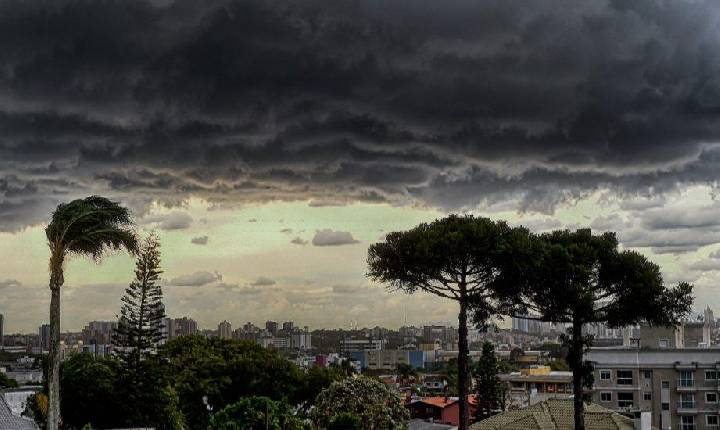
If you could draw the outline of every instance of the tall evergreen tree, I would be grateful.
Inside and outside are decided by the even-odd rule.
[[[156,234],[151,234],[141,244],[136,263],[135,278],[126,289],[122,301],[122,306],[117,328],[113,337],[113,344],[118,354],[132,370],[138,371],[143,357],[155,350],[164,337],[162,326],[165,315],[162,299],[162,289],[158,282],[162,273],[160,266],[160,245]]]
[[[512,257],[515,249],[508,244],[520,242],[529,236],[525,228],[512,228],[503,222],[496,222],[486,218],[451,215],[430,223],[424,223],[408,231],[388,233],[384,242],[372,244],[368,251],[368,278],[388,285],[391,289],[412,293],[422,291],[457,302],[459,308],[458,321],[458,363],[459,430],[467,430],[469,414],[467,399],[469,388],[469,377],[468,319],[469,313],[482,326],[486,326],[490,318],[505,309],[517,299],[518,291],[513,284],[494,282],[500,273],[497,256]]]
[[[644,321],[653,325],[673,326],[689,313],[693,302],[692,285],[682,282],[670,288],[665,285],[659,267],[642,255],[632,251],[619,249],[619,243],[614,233],[594,235],[590,229],[580,229],[576,231],[562,230],[531,236],[529,241],[515,243],[513,247],[514,254],[500,260],[505,262],[494,282],[521,287],[522,316],[529,309],[539,316],[530,318],[572,325],[562,340],[568,348],[567,362],[573,373],[575,430],[584,430],[584,388],[592,385],[591,364],[583,357],[593,338],[582,335],[582,327],[587,324],[601,323],[613,327],[623,327]]]
[[[482,354],[475,368],[477,406],[476,417],[478,422],[492,415],[494,411],[501,409],[504,405],[503,399],[504,395],[503,384],[498,376],[499,370],[499,363],[494,351],[494,347],[492,343],[486,341],[483,345],[482,350]]]

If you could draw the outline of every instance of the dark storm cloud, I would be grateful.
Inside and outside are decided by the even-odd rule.
[[[557,205],[606,188],[626,197],[656,196],[689,184],[715,184],[719,169],[720,104],[719,8],[712,2],[510,1],[343,0],[281,1],[235,0],[154,2],[126,1],[52,3],[0,0],[0,229],[8,232],[38,221],[57,201],[97,191],[138,204],[156,199],[170,205],[195,194],[214,202],[306,199],[317,202],[421,202],[453,210],[517,199],[519,210],[551,213]]]

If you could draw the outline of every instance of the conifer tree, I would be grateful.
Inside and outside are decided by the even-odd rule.
[[[117,328],[113,337],[113,344],[118,355],[129,367],[139,370],[141,360],[148,354],[154,352],[159,344],[164,338],[162,326],[165,315],[162,299],[162,289],[158,282],[162,273],[160,266],[160,245],[156,234],[151,234],[141,244],[136,263],[135,278],[126,289],[122,301],[122,306]]]
[[[504,387],[502,385],[503,383],[498,376],[499,370],[499,363],[494,351],[494,347],[492,343],[486,341],[483,345],[482,350],[482,354],[475,368],[477,406],[476,417],[478,422],[493,415],[494,411],[503,408]]]

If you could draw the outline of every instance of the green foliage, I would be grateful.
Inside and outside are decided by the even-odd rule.
[[[132,252],[137,251],[137,240],[132,227],[133,223],[129,211],[115,202],[99,196],[93,196],[83,199],[77,199],[65,204],[59,205],[53,213],[51,221],[46,230],[46,236],[52,251],[58,251],[64,255],[68,253],[92,257],[96,259],[100,258],[106,250],[117,250],[124,248]]]
[[[308,369],[303,378],[303,382],[295,397],[300,403],[303,409],[307,410],[312,406],[312,402],[322,390],[328,387],[334,382],[344,380],[347,376],[345,372],[342,368],[332,366],[328,367],[321,367],[315,366]]]
[[[570,369],[568,363],[563,359],[561,357],[550,362],[549,365],[552,371],[569,371]]]
[[[392,391],[380,381],[360,376],[356,378],[348,378],[342,381],[336,382],[319,394],[310,413],[312,421],[321,429],[329,429],[334,420],[338,419],[341,414],[352,414],[359,418],[362,424],[360,430],[399,430],[407,428],[408,412],[399,396]]]
[[[458,362],[456,358],[451,358],[447,363],[444,368],[442,368],[440,373],[444,378],[447,383],[445,394],[452,396],[457,396],[459,392],[458,377],[459,370],[458,369]]]
[[[154,427],[159,430],[206,429],[211,421],[208,406],[216,413],[244,398],[256,396],[265,397],[281,405],[309,406],[322,389],[346,377],[340,369],[314,368],[305,373],[275,351],[266,349],[252,342],[223,340],[191,336],[184,336],[170,341],[161,347],[157,355],[151,355],[142,360],[138,371],[142,378],[138,380],[135,372],[117,357],[97,358],[88,354],[75,354],[63,363],[61,382],[63,393],[63,420],[71,428],[80,428],[87,423],[97,428]]]
[[[1,372],[0,373],[0,388],[14,388],[18,387],[18,384],[16,380],[8,377],[5,373]]]
[[[63,421],[69,428],[80,428],[86,424],[99,428],[151,426],[161,429],[182,429],[179,425],[183,420],[176,407],[177,399],[172,397],[172,393],[167,387],[161,364],[155,360],[142,361],[140,371],[143,376],[142,380],[136,380],[134,374],[128,373],[125,364],[113,357],[98,358],[90,354],[75,354],[62,363],[60,384],[63,392],[61,407]]]
[[[419,290],[457,301],[473,301],[477,321],[487,322],[487,317],[495,314],[509,298],[514,297],[518,291],[513,285],[492,282],[497,272],[497,256],[509,252],[507,244],[514,236],[527,234],[527,230],[509,227],[505,222],[496,222],[486,218],[476,218],[470,215],[464,216],[451,215],[430,223],[424,223],[406,232],[390,232],[383,242],[371,245],[368,251],[368,275],[371,279],[387,284],[392,288],[411,293]]]
[[[423,223],[408,231],[388,233],[384,242],[371,245],[368,251],[368,277],[375,281],[381,282],[393,289],[411,293],[422,291],[459,302],[460,311],[458,317],[458,394],[460,398],[460,430],[466,430],[468,418],[467,396],[469,383],[468,373],[467,320],[469,311],[472,315],[476,325],[484,329],[488,328],[490,318],[515,304],[520,292],[519,285],[495,281],[504,263],[499,257],[513,254],[515,248],[512,244],[528,235],[525,228],[511,228],[504,222],[496,222],[486,218],[477,218],[471,215],[461,216],[451,215],[430,223]]]
[[[361,418],[354,414],[350,413],[342,413],[337,415],[332,418],[328,427],[328,430],[362,430],[362,422]]]
[[[60,384],[63,394],[61,406],[61,413],[64,423],[72,428],[80,428],[87,424],[102,428],[112,428],[122,421],[123,405],[123,399],[115,394],[115,385],[117,381],[117,363],[111,359],[97,358],[89,354],[75,354],[63,362],[60,378]]]
[[[25,409],[21,415],[31,418],[37,423],[40,428],[45,428],[47,419],[48,403],[48,398],[46,394],[42,392],[38,392],[27,398]]]
[[[88,256],[98,261],[106,251],[125,248],[133,254],[137,249],[137,239],[133,227],[132,219],[128,210],[117,203],[102,197],[92,196],[87,198],[74,200],[66,204],[59,205],[53,213],[52,218],[45,230],[49,248],[51,253],[49,262],[51,299],[50,304],[50,349],[48,371],[48,428],[57,429],[60,419],[60,384],[59,380],[60,364],[59,347],[60,321],[60,289],[64,282],[64,262],[68,255]]]
[[[251,396],[253,397],[245,397],[215,413],[210,420],[209,430],[303,430],[308,428],[296,414],[291,406],[283,401],[274,401],[266,397]]]
[[[126,290],[122,298],[122,306],[118,326],[113,336],[113,344],[118,354],[123,360],[130,371],[134,373],[139,381],[143,378],[140,372],[140,361],[150,353],[156,351],[158,345],[164,336],[162,331],[163,319],[165,315],[162,300],[162,290],[158,282],[162,273],[160,266],[159,240],[152,234],[141,244],[136,261],[135,278]]]
[[[613,232],[595,236],[588,228],[575,231],[564,230],[538,235],[530,235],[524,240],[515,242],[512,253],[502,258],[500,274],[494,281],[499,284],[520,286],[522,290],[519,311],[534,310],[542,320],[571,323],[572,327],[563,342],[568,349],[567,361],[574,374],[576,428],[582,429],[582,386],[588,386],[591,366],[582,359],[592,339],[581,335],[582,326],[589,323],[604,323],[615,327],[635,324],[641,321],[662,325],[673,325],[689,312],[693,301],[691,285],[683,283],[669,289],[665,286],[658,266],[636,252],[619,250],[617,238]]]
[[[523,284],[523,302],[525,306],[540,314],[544,320],[577,324],[604,323],[617,327],[646,321],[652,324],[673,325],[689,312],[693,301],[692,286],[683,282],[672,288],[665,287],[659,267],[635,251],[618,251],[618,242],[613,232],[594,236],[589,229],[582,229],[574,232],[566,230],[532,236],[519,253],[524,255],[523,259],[506,263],[498,283]]]
[[[500,409],[504,410],[505,402],[505,388],[504,383],[498,378],[499,368],[499,361],[495,355],[493,343],[485,342],[483,345],[482,354],[474,369],[474,374],[476,381],[477,411],[477,421],[482,420],[492,415],[496,411]]]
[[[407,381],[411,378],[417,377],[417,372],[411,365],[404,363],[398,363],[396,367],[396,373],[399,378],[403,381]]]
[[[180,408],[190,428],[206,428],[209,421],[209,414],[203,402],[204,396],[212,409],[217,411],[235,402],[242,397],[255,396],[263,396],[278,401],[286,398],[291,404],[300,404],[308,400],[309,391],[304,383],[304,375],[296,366],[273,350],[266,349],[253,342],[225,340],[216,338],[209,339],[197,336],[182,336],[167,343],[160,349],[159,358],[171,380],[171,385],[178,395]]]

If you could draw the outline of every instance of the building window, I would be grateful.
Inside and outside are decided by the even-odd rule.
[[[618,406],[620,408],[628,408],[633,406],[633,397],[634,397],[632,392],[618,392],[617,394]]]
[[[669,340],[667,339],[659,339],[658,344],[659,348],[668,348],[669,346]]]
[[[718,378],[718,371],[716,370],[706,370],[705,373],[705,380],[710,381],[716,381]]]
[[[647,401],[651,401],[652,399],[652,393],[650,392],[644,392],[643,395],[643,400]]]
[[[680,399],[678,403],[678,408],[681,409],[693,409],[696,407],[694,394],[687,393],[683,393],[680,395]]]
[[[610,370],[600,370],[600,379],[603,380],[610,380],[611,378],[611,374]]]
[[[633,378],[632,371],[630,370],[617,370],[616,376],[617,378],[617,384],[620,385],[632,385],[633,383]]]
[[[610,392],[601,392],[600,395],[600,400],[603,402],[611,402],[612,400],[612,393]]]
[[[643,374],[644,379],[651,379],[652,377],[652,371],[650,370],[645,370],[644,369]]]
[[[678,382],[679,386],[682,387],[693,387],[694,383],[693,372],[689,370],[682,370],[680,373],[680,378]]]
[[[708,403],[717,403],[717,393],[713,392],[708,392],[706,393],[705,394],[705,402]]]
[[[716,415],[707,415],[706,418],[706,425],[708,426],[717,427],[720,423],[719,417]]]
[[[693,415],[683,415],[679,418],[681,418],[680,425],[680,429],[683,430],[695,430],[695,416]]]
[[[664,411],[669,411],[669,403],[665,402],[664,401],[661,405],[661,409]]]
[[[662,381],[661,382],[661,388],[665,389],[669,389],[670,387],[670,381],[664,380]]]

